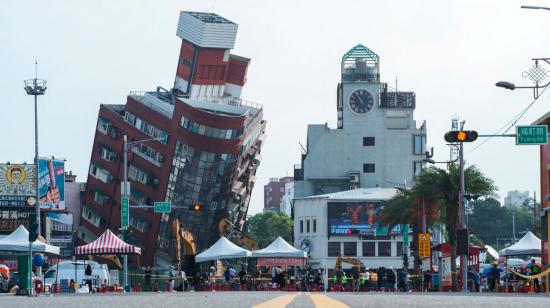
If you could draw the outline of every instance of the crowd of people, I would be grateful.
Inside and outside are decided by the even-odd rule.
[[[351,291],[355,292],[364,291],[395,291],[408,292],[409,290],[410,276],[407,270],[401,269],[396,270],[392,267],[387,268],[383,267],[376,269],[366,269],[362,270],[356,267],[353,267],[347,272],[340,267],[335,270],[329,287],[334,291]]]

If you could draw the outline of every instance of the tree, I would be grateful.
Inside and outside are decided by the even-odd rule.
[[[413,224],[413,230],[419,230],[421,226],[422,208],[423,206],[427,216],[427,225],[431,226],[435,220],[441,222],[447,231],[447,240],[450,246],[451,261],[456,259],[456,250],[457,230],[459,226],[459,207],[460,171],[457,165],[451,164],[448,171],[433,166],[425,168],[415,180],[415,185],[410,191],[406,191],[389,201],[385,207],[382,222],[389,225],[404,224]],[[472,165],[464,169],[465,183],[465,189],[468,193],[486,196],[492,195],[496,189],[492,180],[484,176],[478,168]],[[453,275],[452,284],[453,291],[458,289],[455,262],[451,262],[451,270]],[[415,256],[419,257],[416,251]],[[413,242],[413,247],[417,244]]]
[[[283,237],[288,242],[292,244],[293,242],[292,233],[293,227],[293,223],[289,216],[283,212],[268,211],[256,214],[247,219],[246,228],[247,232],[259,245],[261,249],[267,246],[279,236]]]

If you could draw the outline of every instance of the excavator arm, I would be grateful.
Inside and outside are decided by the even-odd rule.
[[[219,222],[219,231],[220,235],[233,239],[240,245],[246,245],[249,249],[254,250],[260,249],[258,243],[249,236],[245,234],[232,224],[226,219],[221,219]]]
[[[362,261],[356,258],[347,257],[343,257],[340,255],[339,254],[335,264],[335,269],[339,268],[342,264],[343,263],[347,263],[359,268],[364,267],[364,265]]]
[[[177,264],[181,264],[181,248],[182,242],[185,247],[188,254],[191,255],[196,255],[196,244],[194,239],[194,235],[190,232],[182,228],[179,220],[175,219],[172,222],[172,230],[173,242],[175,249],[175,261]]]

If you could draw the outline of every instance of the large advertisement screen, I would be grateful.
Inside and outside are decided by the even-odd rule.
[[[328,207],[327,211],[328,215],[328,235],[386,235],[388,232],[387,228],[380,226],[380,219],[383,212],[384,205],[384,201],[361,201],[357,202],[328,202]]]
[[[41,208],[56,210],[65,210],[64,185],[65,178],[64,171],[64,161],[54,160],[50,158],[40,158],[38,162],[39,185],[40,203]]]
[[[35,195],[35,185],[34,181],[35,177],[34,165],[20,164],[0,164],[0,207],[9,206],[27,206],[27,198]]]

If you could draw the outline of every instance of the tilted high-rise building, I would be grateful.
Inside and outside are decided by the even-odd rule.
[[[131,183],[130,205],[151,205],[157,201],[171,201],[174,208],[170,214],[157,214],[151,209],[131,209],[128,241],[141,247],[144,264],[170,265],[175,259],[171,226],[173,220],[178,219],[185,230],[192,232],[199,252],[219,239],[218,222],[226,218],[239,229],[244,224],[259,162],[266,124],[263,118],[263,110],[261,105],[245,101],[240,98],[250,60],[230,53],[234,46],[238,25],[213,13],[181,12],[177,32],[182,41],[173,90],[167,90],[159,87],[153,92],[131,92],[125,105],[101,105],[97,124],[81,220],[77,235],[81,242],[90,242],[108,228],[116,232],[121,224],[120,210],[121,184],[123,177],[123,135],[127,135],[130,141],[166,137],[165,141],[147,141],[131,148],[128,158],[128,176]],[[201,204],[201,211],[192,210],[195,204]]]

